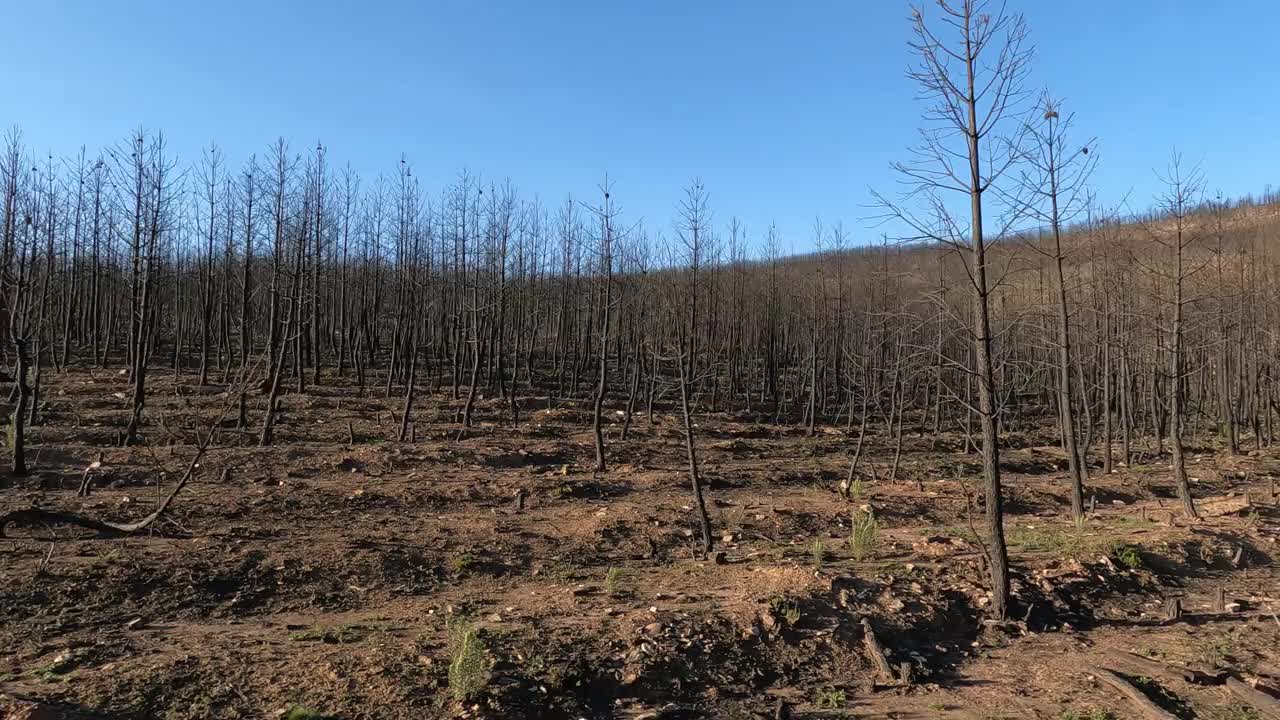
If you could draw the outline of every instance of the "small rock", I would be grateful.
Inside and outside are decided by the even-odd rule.
[[[646,625],[641,629],[643,633],[651,636],[660,634],[665,628],[665,624],[658,622],[654,622]]]

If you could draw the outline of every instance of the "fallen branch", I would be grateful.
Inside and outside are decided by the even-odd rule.
[[[0,517],[0,538],[6,538],[5,531],[10,524],[22,524],[55,523],[75,526],[97,531],[101,537],[119,537],[133,534],[149,528],[165,513],[177,495],[189,481],[206,449],[207,441],[199,446],[196,454],[189,464],[182,478],[158,506],[156,510],[140,520],[130,523],[116,523],[98,520],[74,513],[33,507],[12,511]]]
[[[1149,699],[1142,691],[1119,675],[1105,668],[1095,667],[1090,671],[1096,676],[1126,697],[1137,710],[1141,716],[1154,720],[1177,720],[1176,716],[1162,709]]]
[[[191,458],[181,479],[163,499],[152,513],[134,522],[128,523],[116,523],[99,520],[71,512],[32,507],[12,511],[0,516],[0,538],[6,538],[5,531],[12,524],[26,525],[44,523],[55,523],[75,526],[96,531],[103,538],[127,536],[148,529],[163,516],[178,495],[194,475],[214,436],[214,432],[226,417],[233,403],[230,399],[239,396],[228,392],[228,400],[202,440],[196,432],[198,442],[195,455]],[[255,368],[262,363],[260,359]]]

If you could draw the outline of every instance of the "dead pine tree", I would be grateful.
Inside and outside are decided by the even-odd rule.
[[[910,227],[910,238],[949,246],[963,256],[972,302],[970,336],[973,360],[969,373],[975,383],[976,406],[968,404],[979,418],[985,495],[988,562],[992,591],[991,616],[1003,620],[1008,614],[1009,581],[1000,468],[997,394],[990,296],[1002,279],[988,261],[988,237],[1000,238],[1012,229],[1018,214],[1009,213],[993,222],[985,217],[987,193],[1022,159],[1025,133],[1026,92],[1024,84],[1034,52],[1028,42],[1023,15],[1008,11],[1001,3],[982,0],[939,0],[935,17],[914,7],[912,49],[918,60],[909,73],[929,103],[912,161],[894,164],[908,190],[897,199],[876,193],[886,217]],[[947,199],[963,200],[965,211],[951,205]]]
[[[400,249],[399,271],[402,286],[401,303],[406,310],[398,321],[402,326],[404,353],[408,355],[404,399],[398,436],[399,443],[409,441],[411,434],[413,404],[417,387],[419,356],[419,336],[420,318],[426,313],[422,303],[422,289],[418,278],[422,233],[419,214],[418,186],[407,163],[401,160],[401,191],[398,201],[399,229],[397,243]]]
[[[617,218],[620,212],[612,198],[612,184],[607,175],[599,188],[602,198],[601,205],[594,207],[588,206],[589,210],[596,215],[600,224],[600,232],[597,270],[600,299],[598,374],[592,409],[592,428],[595,450],[595,472],[606,471],[606,459],[602,425],[602,409],[608,386],[608,356],[611,315],[615,303],[614,290],[614,247]]]
[[[1167,428],[1175,486],[1185,515],[1192,519],[1198,518],[1191,492],[1187,473],[1182,425],[1185,413],[1184,384],[1186,310],[1196,301],[1187,292],[1188,280],[1206,265],[1193,260],[1189,252],[1200,240],[1200,230],[1191,216],[1200,202],[1204,184],[1204,176],[1199,166],[1185,167],[1179,152],[1174,151],[1165,172],[1159,176],[1166,189],[1156,200],[1160,221],[1149,224],[1146,229],[1150,238],[1166,255],[1167,267],[1154,258],[1150,270],[1165,282],[1168,294],[1160,299],[1166,307],[1162,317],[1168,317],[1168,325],[1162,329],[1167,365]]]
[[[139,129],[131,137],[128,144],[113,151],[122,192],[121,205],[129,208],[130,224],[131,299],[129,349],[131,393],[131,411],[124,438],[124,445],[135,445],[141,442],[141,429],[146,397],[147,362],[153,348],[156,298],[161,292],[158,275],[161,251],[160,243],[170,218],[170,206],[177,194],[172,175],[176,164],[166,156],[164,135],[152,136]]]
[[[700,288],[700,272],[711,226],[711,214],[708,195],[701,181],[695,180],[688,187],[678,209],[676,225],[677,242],[668,246],[669,265],[680,270],[667,274],[669,286],[664,293],[665,359],[675,363],[679,404],[682,422],[688,475],[700,532],[700,555],[705,558],[712,550],[713,540],[698,456],[693,419],[693,390],[697,381],[696,345],[694,341],[700,322],[697,299]]]
[[[253,280],[255,229],[257,191],[259,180],[256,176],[257,166],[256,156],[251,156],[242,173],[238,190],[240,205],[243,213],[242,224],[243,245],[241,263],[241,271],[239,336],[240,370],[241,374],[247,371],[254,346],[253,300],[254,290]],[[241,384],[237,404],[237,430],[244,431],[248,429],[247,406],[247,391],[245,385]]]
[[[4,156],[0,161],[0,175],[4,183],[4,243],[7,265],[4,269],[5,302],[8,319],[7,334],[14,356],[14,373],[15,395],[10,428],[11,472],[14,477],[25,477],[28,473],[25,450],[26,414],[32,396],[29,381],[31,358],[30,346],[37,329],[34,320],[38,303],[32,296],[32,280],[37,258],[42,208],[35,188],[32,176],[36,171],[27,172],[24,167],[24,155],[19,134],[14,130],[7,138]]]
[[[206,242],[205,253],[201,263],[200,316],[200,360],[198,385],[204,386],[208,383],[211,337],[211,331],[213,324],[215,278],[214,265],[216,256],[214,248],[218,232],[218,220],[221,214],[218,204],[220,199],[218,190],[221,182],[222,164],[222,153],[216,144],[212,144],[202,153],[201,168],[201,189],[204,196],[200,198],[205,212],[196,214],[197,220],[203,224],[201,231]]]
[[[272,173],[269,179],[270,185],[272,230],[272,261],[270,287],[270,304],[267,375],[261,387],[268,396],[258,443],[260,447],[268,447],[274,443],[274,430],[288,349],[295,338],[293,332],[296,306],[295,297],[301,290],[301,253],[295,253],[293,272],[286,271],[285,254],[288,250],[289,234],[294,231],[291,215],[294,211],[292,195],[293,172],[296,162],[289,157],[288,144],[281,138],[272,147]],[[284,322],[279,317],[282,306],[285,312]]]
[[[1040,225],[1049,229],[1047,245],[1028,241],[1026,245],[1049,261],[1054,288],[1057,388],[1061,418],[1061,429],[1067,455],[1071,490],[1071,509],[1073,521],[1080,522],[1085,516],[1084,487],[1086,460],[1080,441],[1076,414],[1078,401],[1087,402],[1073,377],[1074,361],[1071,339],[1072,308],[1068,301],[1068,282],[1065,269],[1068,254],[1063,241],[1064,227],[1078,218],[1089,207],[1086,186],[1097,161],[1096,142],[1092,139],[1081,145],[1071,144],[1070,132],[1075,116],[1062,114],[1060,101],[1044,92],[1026,130],[1030,140],[1025,162],[1022,167],[1020,189],[1026,193],[1028,215]]]

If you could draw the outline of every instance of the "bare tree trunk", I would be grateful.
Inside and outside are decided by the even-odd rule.
[[[712,532],[701,480],[691,418],[689,395],[689,375],[686,365],[686,353],[682,352],[676,359],[679,369],[679,379],[681,410],[684,431],[688,473],[701,533],[701,553],[704,558],[711,552],[713,545]]]

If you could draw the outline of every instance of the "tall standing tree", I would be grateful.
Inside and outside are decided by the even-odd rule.
[[[121,177],[122,199],[130,215],[131,284],[132,288],[130,347],[131,412],[124,438],[124,445],[136,445],[142,441],[141,430],[146,398],[147,363],[153,346],[157,297],[160,293],[159,272],[162,236],[167,232],[172,212],[171,205],[179,194],[173,176],[177,164],[167,156],[165,140],[162,134],[151,135],[139,129],[131,137],[128,143],[116,151],[117,171]]]
[[[199,384],[204,385],[208,383],[211,337],[213,318],[215,282],[215,244],[218,234],[218,221],[221,216],[219,205],[221,197],[219,190],[222,180],[222,153],[216,144],[211,144],[202,155],[201,199],[201,211],[195,214],[202,225],[201,229],[205,244],[201,265],[200,330],[201,353],[199,371]]]
[[[6,334],[14,356],[15,402],[10,421],[11,472],[14,477],[25,477],[28,472],[25,450],[25,428],[27,407],[31,393],[29,382],[31,338],[35,330],[31,311],[37,304],[32,296],[31,281],[35,266],[42,207],[31,185],[33,180],[26,170],[26,158],[18,130],[8,134],[3,155],[0,159],[0,191],[3,195],[3,300],[7,321]]]
[[[704,557],[712,550],[713,540],[699,463],[693,420],[693,391],[696,381],[696,339],[700,320],[697,300],[702,280],[699,273],[705,254],[712,222],[708,193],[700,180],[693,180],[679,206],[676,227],[679,246],[672,249],[671,264],[681,270],[670,274],[674,286],[667,291],[668,344],[670,357],[677,365],[676,381],[678,385],[681,416],[683,424],[687,467],[701,538],[700,550]]]
[[[1167,279],[1168,294],[1165,299],[1170,324],[1164,329],[1167,360],[1167,394],[1168,416],[1167,424],[1175,485],[1186,517],[1198,518],[1187,475],[1182,423],[1185,412],[1184,384],[1186,308],[1194,301],[1188,295],[1186,286],[1190,277],[1204,267],[1189,256],[1189,251],[1200,241],[1200,230],[1191,216],[1200,202],[1204,186],[1204,177],[1200,167],[1184,167],[1181,155],[1175,151],[1161,180],[1166,188],[1157,199],[1157,207],[1165,221],[1149,228],[1151,239],[1167,253],[1168,268],[1156,272]]]
[[[993,290],[1001,282],[988,256],[988,237],[1003,237],[1017,220],[1017,212],[1006,212],[993,233],[988,224],[988,193],[1023,158],[1027,79],[1033,54],[1023,16],[992,0],[938,0],[938,17],[927,16],[921,8],[913,8],[913,51],[918,63],[908,72],[929,102],[913,160],[894,164],[908,189],[902,198],[892,199],[878,192],[876,196],[892,217],[908,225],[914,238],[946,244],[964,256],[972,304],[970,335],[973,358],[971,373],[976,383],[976,411],[980,424],[987,528],[986,553],[992,588],[991,615],[1002,620],[1008,613],[1009,577],[1000,471],[997,390],[993,359],[994,341],[990,307]],[[949,197],[967,200],[967,219],[948,202]],[[920,202],[926,206],[923,213],[911,205]]]
[[[608,386],[608,350],[610,338],[610,323],[614,300],[614,244],[618,211],[612,197],[612,185],[607,176],[599,187],[602,197],[600,206],[590,208],[600,222],[598,269],[601,299],[599,331],[598,378],[593,402],[592,427],[595,449],[595,472],[606,471],[606,459],[602,425],[602,409]]]
[[[1071,337],[1072,310],[1068,300],[1068,283],[1065,270],[1067,251],[1063,241],[1064,228],[1081,216],[1088,206],[1086,184],[1096,164],[1095,142],[1091,139],[1082,145],[1073,145],[1070,136],[1074,115],[1061,115],[1061,103],[1046,92],[1041,96],[1028,129],[1030,141],[1020,187],[1029,194],[1027,206],[1029,215],[1049,231],[1049,246],[1027,243],[1051,262],[1055,299],[1056,361],[1058,401],[1071,485],[1071,510],[1073,519],[1078,522],[1085,516],[1084,487],[1086,462],[1079,436],[1077,420],[1077,401],[1082,397],[1073,376],[1075,367]]]

